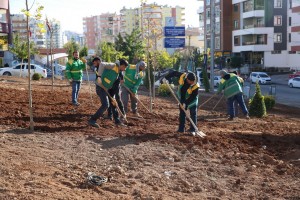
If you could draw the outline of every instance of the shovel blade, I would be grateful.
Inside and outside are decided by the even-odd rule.
[[[202,138],[203,138],[207,135],[201,131],[197,130],[198,131],[192,132],[193,137],[194,136],[196,136],[196,135]]]

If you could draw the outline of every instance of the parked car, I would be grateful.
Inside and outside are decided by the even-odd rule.
[[[219,87],[221,79],[222,79],[221,76],[215,76],[214,79],[214,87]]]
[[[292,73],[294,74],[289,74],[289,79],[296,78],[294,77],[299,77],[300,75],[300,71],[296,72]]]
[[[10,67],[0,68],[0,75],[13,76],[20,76],[20,72],[23,78],[24,77],[28,76],[28,64],[26,63],[22,64],[24,65],[18,64],[17,65]],[[47,73],[46,69],[42,68],[40,65],[32,64],[31,65],[31,71],[30,69],[32,76],[34,73],[38,73],[42,75],[42,77],[46,78],[47,77]]]
[[[294,77],[296,78],[289,79],[288,84],[288,86],[292,88],[295,87],[300,87],[300,77]]]
[[[259,82],[257,83],[261,84],[269,84],[271,83],[271,79],[269,75],[267,73],[263,72],[252,72],[250,75],[250,81],[253,83]]]

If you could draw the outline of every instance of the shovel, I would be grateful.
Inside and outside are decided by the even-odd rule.
[[[171,92],[171,93],[175,99],[176,99],[179,104],[180,108],[185,112],[186,116],[192,125],[195,130],[195,132],[193,132],[193,135],[197,135],[202,138],[206,136],[206,134],[201,131],[200,132],[198,128],[193,121],[188,115],[188,113],[178,99],[174,92],[170,86],[166,81],[165,83],[168,87]]]
[[[215,111],[214,111],[217,106],[223,98],[224,96],[224,94],[222,94],[222,95],[218,101],[213,108],[211,112],[213,114],[215,114]]]

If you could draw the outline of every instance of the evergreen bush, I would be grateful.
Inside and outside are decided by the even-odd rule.
[[[205,90],[205,92],[209,92],[210,90],[210,85],[207,72],[206,70],[203,70],[202,74],[203,78],[203,82]]]
[[[161,84],[158,89],[158,94],[161,96],[170,96],[171,94],[171,92],[168,87],[167,84]]]
[[[272,109],[275,105],[275,100],[274,96],[269,95],[265,95],[267,96],[264,96],[264,100],[266,108],[267,111]]]
[[[258,117],[260,118],[266,116],[266,108],[264,100],[264,96],[262,96],[260,87],[258,83],[256,83],[256,91],[254,96],[249,103],[250,104],[249,111],[249,115],[252,116]]]
[[[34,73],[32,76],[32,80],[40,80],[42,77],[42,75],[38,73]]]

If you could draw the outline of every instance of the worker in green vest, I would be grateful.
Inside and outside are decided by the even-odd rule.
[[[75,106],[79,106],[80,104],[78,101],[78,96],[82,81],[83,73],[83,71],[86,67],[86,59],[79,60],[79,53],[78,51],[74,51],[73,54],[73,60],[69,60],[66,65],[66,70],[65,72],[68,80],[72,86],[72,104]]]
[[[114,84],[114,82],[118,79],[119,73],[125,70],[128,65],[127,61],[123,59],[115,63],[111,63],[101,62],[101,60],[98,56],[93,59],[93,64],[96,68],[97,69],[96,74],[96,92],[99,97],[101,102],[101,106],[100,107],[94,115],[92,115],[88,122],[91,126],[99,128],[100,127],[96,122],[101,116],[102,118],[104,113],[108,108],[110,103],[111,104],[113,105],[113,115],[115,122],[116,125],[124,126],[124,124],[120,121],[117,110],[116,109],[117,104],[115,100],[109,99],[108,94],[108,90],[112,88]]]
[[[127,114],[128,110],[128,103],[130,97],[131,105],[131,109],[133,113],[136,117],[140,117],[139,113],[137,111],[137,92],[140,85],[145,75],[144,71],[146,67],[146,63],[143,61],[139,61],[136,65],[132,65],[130,64],[127,68],[124,73],[124,81],[122,89],[121,99],[122,99],[124,105],[124,109]]]

